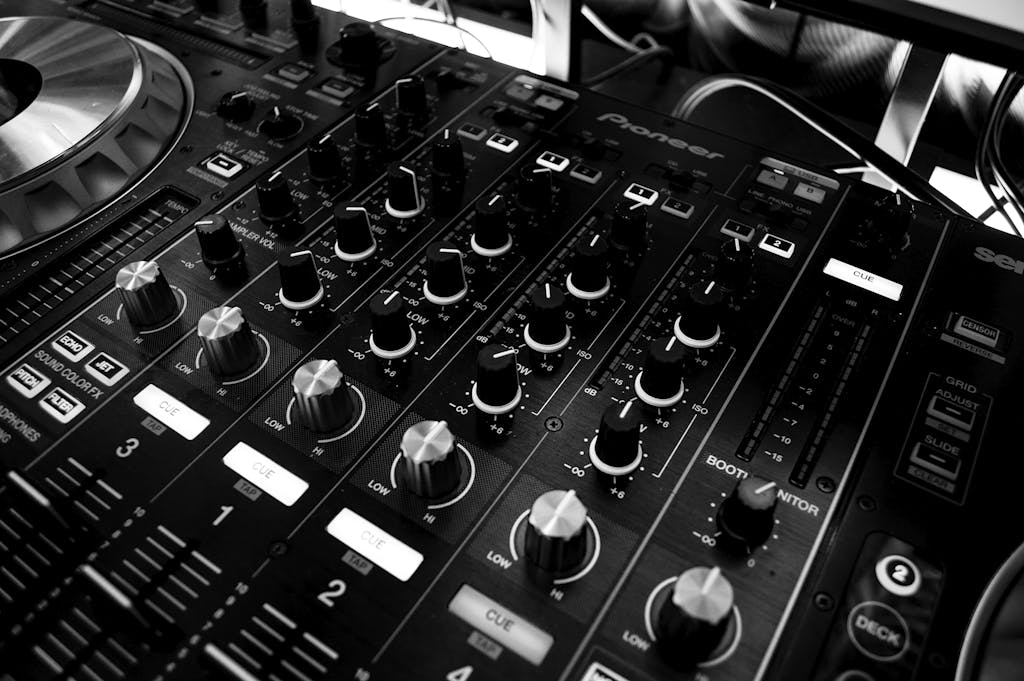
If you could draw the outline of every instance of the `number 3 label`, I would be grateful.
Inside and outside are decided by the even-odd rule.
[[[123,444],[116,447],[115,452],[117,457],[122,458],[127,458],[139,447],[140,441],[136,438],[132,437],[125,440]]]

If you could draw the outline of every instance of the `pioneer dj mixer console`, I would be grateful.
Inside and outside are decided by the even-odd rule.
[[[1,177],[0,436],[0,679],[315,681],[322,679],[630,679],[951,679],[975,602],[1024,534],[1010,511],[1021,478],[1009,384],[1020,362],[1023,249],[1016,240],[910,201],[618,100],[298,3],[104,1],[4,3],[0,56],[38,74],[36,100],[83,103],[38,46],[38,36],[61,36],[83,54],[77,77],[111,93],[109,111],[81,121],[81,139],[58,153],[6,153]],[[39,109],[26,103],[0,129]]]

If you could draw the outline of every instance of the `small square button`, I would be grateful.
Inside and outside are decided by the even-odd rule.
[[[51,347],[67,358],[76,362],[82,359],[94,349],[94,345],[85,340],[84,338],[70,330],[67,330],[57,338],[51,342]]]
[[[762,169],[757,177],[757,182],[766,186],[779,190],[784,190],[789,181],[787,177],[770,169]]]
[[[244,171],[248,166],[243,162],[225,153],[219,152],[205,161],[202,166],[210,172],[224,179],[232,179]]]
[[[52,381],[35,368],[24,362],[6,377],[7,382],[22,395],[28,398],[33,398],[39,395]]]
[[[332,97],[339,99],[345,99],[355,91],[355,87],[348,83],[339,79],[333,78],[324,82],[320,87],[321,92]]]
[[[748,243],[753,239],[756,230],[751,226],[730,219],[721,227],[720,232],[724,235],[731,238],[735,238]]]
[[[555,171],[560,172],[564,171],[568,166],[570,162],[568,158],[549,151],[545,151],[540,154],[536,160],[537,164]]]
[[[505,94],[512,98],[526,102],[533,96],[534,92],[533,88],[517,82],[514,82],[505,89]]]
[[[826,196],[826,191],[822,188],[801,182],[797,186],[794,190],[794,195],[800,198],[819,204],[823,203]]]
[[[53,388],[39,403],[43,410],[58,421],[65,424],[69,422],[85,409],[85,405],[61,388]]]
[[[112,386],[122,379],[128,372],[129,368],[106,353],[101,352],[91,359],[85,366],[86,371],[106,386]]]
[[[795,250],[795,245],[794,243],[771,234],[766,234],[759,243],[759,248],[763,250],[783,258],[787,259],[791,258]]]
[[[495,133],[487,140],[486,145],[489,147],[496,149],[505,153],[510,153],[516,149],[519,145],[519,141],[509,136],[499,133]]]
[[[694,207],[692,204],[685,202],[673,197],[669,197],[661,204],[661,210],[664,212],[682,219],[687,220],[694,214]]]
[[[292,63],[283,65],[276,71],[276,75],[284,79],[294,83],[299,83],[309,78],[313,74],[310,70],[297,64]]]
[[[624,192],[623,195],[626,198],[631,199],[648,206],[653,205],[657,200],[659,196],[658,192],[645,186],[633,182]]]
[[[564,104],[563,100],[547,94],[540,94],[534,101],[535,105],[550,111],[555,112],[561,109]]]
[[[465,123],[458,129],[457,133],[462,136],[475,141],[480,141],[486,135],[486,130],[482,127],[469,123]]]
[[[570,177],[591,184],[595,184],[602,178],[602,172],[595,168],[581,164],[577,164],[570,172]]]

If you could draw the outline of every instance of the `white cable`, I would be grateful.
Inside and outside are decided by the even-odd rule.
[[[610,41],[623,49],[633,53],[638,53],[643,49],[626,40],[607,25],[597,15],[588,5],[582,5],[582,15],[603,35]]]

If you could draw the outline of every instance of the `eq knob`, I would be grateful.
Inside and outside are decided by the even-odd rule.
[[[527,324],[524,328],[524,342],[534,351],[546,354],[560,352],[567,346],[571,338],[571,332],[565,318],[565,296],[558,287],[546,283],[535,288],[530,295],[530,310]]]
[[[228,121],[236,123],[241,123],[249,120],[253,115],[255,108],[255,104],[251,95],[246,91],[234,91],[226,93],[222,96],[218,103],[216,111],[218,116]]]
[[[524,551],[527,561],[542,572],[554,575],[572,573],[581,567],[588,553],[587,524],[587,509],[572,490],[552,490],[541,495],[533,503],[529,513],[524,535]]]
[[[648,221],[647,206],[642,203],[623,200],[618,200],[612,210],[611,241],[613,246],[620,250],[631,252],[638,252],[645,248],[647,240]]]
[[[352,392],[335,360],[314,359],[300,366],[293,375],[292,384],[296,409],[303,424],[314,433],[323,434],[336,432],[350,424],[356,412],[356,407]]]
[[[635,378],[635,390],[637,395],[644,403],[657,408],[667,408],[675,405],[681,400],[684,392],[683,379],[683,366],[685,354],[682,344],[673,336],[657,338],[651,343],[646,356],[643,369]]]
[[[399,115],[407,119],[409,123],[423,122],[428,114],[428,105],[426,89],[423,78],[416,75],[395,80],[396,109]]]
[[[340,29],[336,46],[338,55],[337,59],[342,65],[359,68],[371,68],[376,66],[381,58],[381,52],[375,31],[369,24],[361,22],[353,22]]]
[[[448,215],[458,210],[466,176],[465,161],[461,141],[446,128],[440,138],[433,143],[431,154],[431,175],[433,202],[435,212],[442,215]]]
[[[401,442],[401,452],[404,463],[404,481],[417,496],[427,499],[438,499],[446,497],[458,488],[460,482],[461,468],[455,444],[455,440],[445,421],[427,421],[416,423],[404,432]]]
[[[244,268],[244,250],[233,230],[230,223],[221,214],[211,214],[197,220],[194,224],[202,258],[207,267],[216,274],[238,271]]]
[[[579,240],[576,246],[571,267],[571,271],[566,280],[566,287],[570,294],[581,300],[596,300],[606,295],[610,290],[610,280],[608,276],[608,243],[601,235],[595,234]]]
[[[339,180],[343,173],[342,157],[338,146],[330,135],[325,135],[308,145],[307,150],[307,157],[310,179],[320,184],[330,184]]]
[[[504,197],[498,193],[489,197],[478,200],[475,207],[474,228],[470,243],[473,251],[485,257],[497,257],[509,252],[513,243],[509,228],[508,210]]]
[[[518,379],[516,356],[516,350],[499,344],[490,344],[485,346],[478,352],[476,378],[471,394],[475,406],[484,414],[497,415],[506,414],[514,410],[522,399],[522,389]]]
[[[401,219],[408,219],[418,215],[425,209],[425,202],[419,188],[419,181],[414,168],[407,164],[396,162],[389,165],[387,173],[388,197],[385,201],[385,210],[393,217]]]
[[[700,280],[690,287],[681,312],[674,324],[674,335],[683,344],[691,348],[701,349],[710,347],[720,340],[721,332],[719,321],[722,313],[723,293],[714,281]]]
[[[256,189],[259,214],[263,221],[270,223],[286,220],[294,216],[297,211],[296,205],[286,178],[280,171],[276,171],[268,177],[257,183]]]
[[[439,305],[449,305],[459,301],[466,296],[468,289],[463,268],[462,253],[451,242],[445,241],[433,242],[427,249],[426,260],[426,279],[423,286],[424,297],[430,302]]]
[[[715,281],[724,289],[731,292],[740,292],[746,290],[750,284],[753,272],[754,253],[752,248],[746,243],[737,238],[723,242],[719,252],[719,256],[715,269]]]
[[[155,261],[136,261],[127,264],[118,271],[115,280],[124,310],[132,326],[141,329],[151,328],[169,321],[178,314],[179,306],[174,292]]]
[[[710,660],[718,649],[728,642],[734,605],[734,595],[732,586],[718,567],[693,567],[682,573],[675,581],[670,597],[664,600],[656,616],[657,645],[662,654],[674,665],[684,668],[694,668],[697,664]]]
[[[351,203],[342,203],[335,206],[333,217],[335,236],[335,253],[342,260],[348,262],[357,262],[369,258],[376,250],[377,246],[367,209],[359,204]]]
[[[519,208],[530,213],[542,213],[550,207],[553,193],[551,175],[551,169],[533,166],[524,166],[520,170],[516,194],[516,203]]]
[[[280,282],[281,286],[278,293],[279,300],[284,307],[294,311],[300,311],[312,308],[319,304],[325,297],[325,292],[318,274],[314,258],[311,252],[307,250],[293,252],[287,251],[280,253],[277,261]]]
[[[371,319],[371,334],[369,338],[369,346],[374,355],[382,359],[398,359],[408,354],[415,347],[417,336],[407,317],[407,307],[404,299],[397,290],[389,293],[379,293],[372,298],[369,304]]]
[[[254,31],[264,30],[267,25],[267,4],[266,0],[239,0],[238,8],[246,27]]]
[[[295,115],[285,111],[278,106],[274,106],[258,127],[259,131],[275,141],[283,141],[292,138],[300,132],[304,126],[302,119]]]
[[[211,372],[219,377],[229,377],[241,375],[255,367],[261,356],[259,340],[249,324],[238,307],[224,306],[211,309],[202,316],[197,325],[197,333],[207,365]]]
[[[376,148],[383,146],[387,143],[386,125],[379,102],[375,102],[359,108],[356,113],[355,122],[355,142],[363,147]]]
[[[614,404],[609,406],[602,415],[597,437],[591,440],[590,449],[590,459],[596,469],[604,475],[614,477],[627,476],[639,467],[642,459],[642,453],[640,449],[640,429],[641,425],[640,412],[632,399],[622,404]]]
[[[719,538],[727,548],[736,548],[747,551],[764,543],[773,533],[775,522],[774,515],[778,500],[778,489],[776,484],[755,476],[750,476],[738,482],[729,497],[725,499],[719,507],[717,515],[717,523],[721,533]]]

